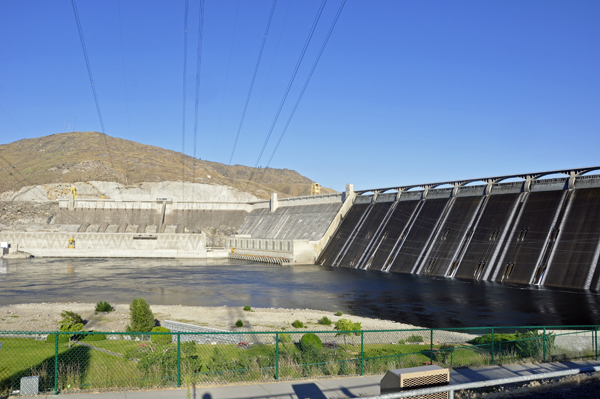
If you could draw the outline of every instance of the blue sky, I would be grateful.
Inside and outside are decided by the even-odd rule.
[[[587,166],[600,165],[600,1],[420,1],[348,0],[299,106],[270,166],[295,170],[328,187],[343,190],[346,182],[358,188],[371,188]],[[77,0],[77,4],[107,134],[178,151],[182,150],[183,1]],[[101,130],[70,1],[0,0],[0,144],[72,130],[75,117],[77,131]],[[197,158],[228,163],[271,6],[271,0],[206,0],[200,88]],[[233,163],[266,166],[341,1],[329,0],[261,161],[258,157],[321,0],[278,1]],[[189,16],[185,153],[192,155],[199,0],[190,0]]]

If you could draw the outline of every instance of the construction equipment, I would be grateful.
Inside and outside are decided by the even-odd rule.
[[[72,194],[74,199],[77,199],[77,191],[76,187],[72,187],[70,188],[71,194]]]
[[[320,195],[321,193],[321,187],[319,183],[312,183],[311,190],[311,195]]]
[[[68,247],[66,248],[73,249],[75,248],[75,240],[73,238],[69,238],[68,241]]]

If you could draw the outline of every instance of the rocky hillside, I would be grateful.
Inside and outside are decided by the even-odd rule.
[[[25,187],[32,187],[42,185],[93,181],[114,182],[125,186],[136,185],[145,182],[185,181],[185,182],[227,186],[236,191],[249,193],[259,198],[269,198],[271,192],[277,192],[280,197],[310,195],[312,180],[292,170],[267,168],[260,169],[239,165],[229,165],[197,159],[177,152],[109,136],[96,132],[76,132],[56,134],[33,139],[26,139],[0,146],[0,194],[9,191],[16,192]],[[336,192],[331,189],[323,188],[322,193]]]

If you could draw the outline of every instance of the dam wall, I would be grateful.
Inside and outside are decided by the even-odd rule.
[[[581,289],[600,290],[600,175],[582,175],[583,171],[564,173],[570,177],[562,178],[539,179],[551,172],[520,176],[523,181],[501,182],[514,176],[476,180],[487,184],[465,185],[471,182],[457,182],[448,188],[436,188],[440,184],[401,188],[393,192],[374,190],[358,192],[348,213],[318,257],[317,263],[330,266],[500,282]]]
[[[227,246],[230,257],[238,259],[253,259],[261,261],[271,261],[275,259],[275,263],[286,263],[290,262],[306,264],[314,264],[323,245],[333,233],[352,204],[353,192],[349,191],[341,193],[302,197],[288,198],[280,200],[274,194],[271,200],[256,204],[255,208],[246,218],[240,229],[240,234],[227,239]]]
[[[160,258],[207,258],[207,253],[204,234],[141,234],[119,233],[52,233],[38,232],[32,233],[10,232],[0,232],[0,240],[11,244],[10,252],[21,251],[29,253],[37,257],[137,257]]]

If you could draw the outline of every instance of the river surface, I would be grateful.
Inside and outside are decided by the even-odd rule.
[[[233,260],[200,261],[196,260],[142,259],[36,259],[12,260],[0,259],[0,305],[23,303],[58,302],[82,302],[95,303],[103,299],[113,303],[128,304],[133,298],[144,297],[150,304],[163,305],[238,306],[289,308],[306,308],[334,312],[340,310],[345,313],[392,320],[425,327],[504,326],[543,325],[583,325],[600,324],[600,297],[598,293],[470,281],[319,266],[280,266]]]

